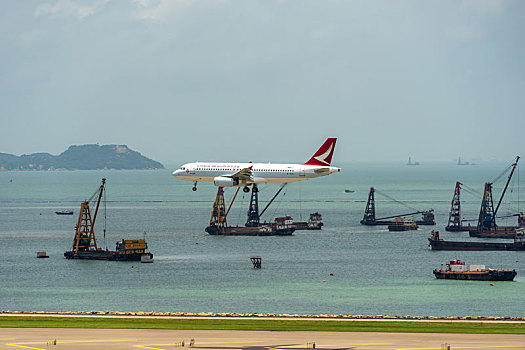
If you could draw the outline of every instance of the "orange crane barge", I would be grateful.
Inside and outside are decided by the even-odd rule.
[[[115,251],[100,248],[97,244],[94,227],[101,201],[104,193],[106,179],[102,178],[102,183],[98,189],[89,200],[84,201],[81,205],[80,213],[77,224],[75,227],[75,233],[72,250],[64,252],[65,258],[70,259],[104,260],[141,261],[141,259],[152,259],[153,255],[146,252],[147,246],[145,239],[127,240],[117,241]],[[98,196],[95,210],[93,217],[91,214],[89,202]]]

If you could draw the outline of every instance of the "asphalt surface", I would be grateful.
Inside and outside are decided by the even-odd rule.
[[[80,350],[84,349],[111,350],[137,349],[170,350],[176,349],[219,350],[269,350],[336,349],[341,350],[345,349],[382,350],[400,349],[415,350],[447,349],[447,345],[452,349],[525,349],[525,335],[483,334],[445,334],[433,333],[429,334],[403,333],[306,332],[268,331],[190,330],[77,329],[49,328],[0,328],[0,349],[37,349],[54,350],[71,349]]]

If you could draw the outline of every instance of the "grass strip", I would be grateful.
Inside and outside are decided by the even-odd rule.
[[[230,319],[184,319],[178,318],[170,319],[83,317],[0,316],[0,328],[86,328],[109,329],[171,329],[220,330],[289,331],[325,331],[348,332],[385,332],[408,333],[458,333],[481,334],[525,334],[525,323],[456,322],[379,321],[370,321],[340,320],[336,321],[324,320],[320,321],[316,320]]]

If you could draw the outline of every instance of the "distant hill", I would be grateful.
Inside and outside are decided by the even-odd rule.
[[[90,170],[113,169],[162,169],[165,167],[160,163],[143,156],[138,152],[131,150],[125,145],[103,145],[90,144],[77,146],[75,145],[69,147],[66,151],[57,156],[52,155],[48,153],[36,153],[28,155],[16,156],[4,153],[0,153],[0,171],[19,170]]]

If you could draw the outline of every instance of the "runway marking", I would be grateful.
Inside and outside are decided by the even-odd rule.
[[[525,345],[510,345],[506,346],[465,346],[461,347],[455,346],[452,348],[457,349],[476,349],[497,348],[525,348]],[[401,348],[395,350],[441,350],[444,348],[441,347],[437,348]]]
[[[62,344],[73,343],[94,343],[115,342],[135,342],[139,340],[137,339],[132,339],[120,340],[116,339],[118,340],[82,340],[62,341],[58,341],[56,342]],[[12,344],[8,344],[11,345],[22,344],[29,345],[34,344],[32,345],[39,344],[45,344],[48,342],[46,341],[41,341],[39,342],[23,342]]]
[[[387,345],[391,345],[394,343],[364,343],[358,344],[360,343],[344,344],[337,344],[333,345],[323,344],[317,344],[316,342],[316,348],[329,347],[334,347],[355,346],[372,346]],[[304,348],[304,344],[300,344],[296,345],[284,346],[282,347],[287,349],[295,347]]]
[[[255,343],[261,343],[264,341],[252,341],[246,340],[248,341],[227,342],[198,342],[198,345],[202,345],[219,344],[241,344],[250,343],[248,344]],[[170,344],[151,344],[149,345],[162,346],[172,346],[177,344],[172,343]],[[197,345],[197,342],[194,343]]]
[[[5,345],[11,346],[25,348],[31,349],[42,350],[46,350],[46,349],[31,347],[22,345],[14,344],[7,344]]]
[[[260,343],[264,341],[243,341],[241,342],[201,342],[197,343],[200,345],[221,344],[243,344]],[[165,349],[153,347],[154,346],[172,346],[177,345],[173,343],[171,344],[151,344],[149,345],[154,345],[152,346],[138,345],[132,345],[135,347],[157,350],[167,350]]]
[[[261,343],[265,341],[251,341],[247,340],[249,341],[245,341],[229,342],[198,342],[198,344],[233,344],[254,343]]]

